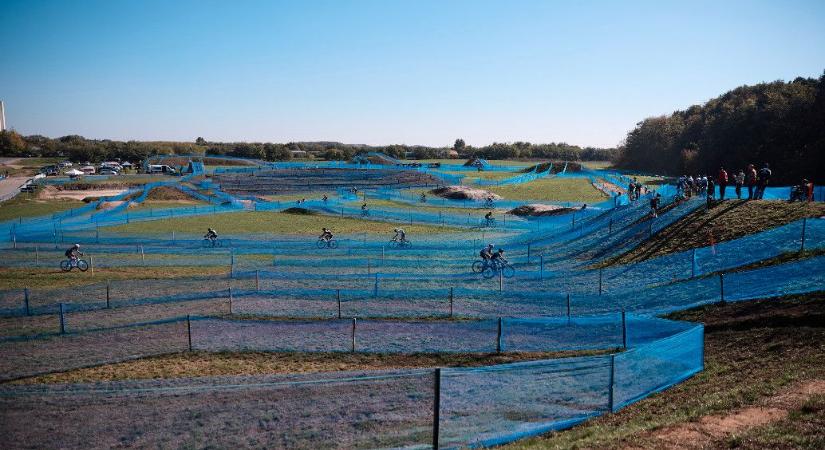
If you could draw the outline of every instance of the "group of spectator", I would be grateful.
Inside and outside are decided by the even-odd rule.
[[[627,193],[629,201],[634,201],[639,199],[642,193],[642,189],[643,187],[642,183],[638,182],[636,177],[629,183]]]
[[[758,172],[753,164],[749,164],[744,170],[728,173],[724,167],[720,167],[716,177],[701,175],[695,177],[686,175],[681,176],[677,182],[677,190],[680,196],[688,198],[694,195],[706,195],[710,204],[715,199],[715,186],[719,189],[718,198],[724,201],[727,187],[733,183],[737,199],[741,199],[743,194],[743,187],[747,187],[747,200],[758,200],[763,198],[764,192],[770,181],[772,174],[769,164],[765,163]]]

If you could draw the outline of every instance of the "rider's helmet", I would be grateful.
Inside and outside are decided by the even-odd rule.
[[[77,244],[77,243],[72,246],[77,249],[81,248],[80,247],[80,244]]]
[[[494,244],[490,243],[488,243],[487,247],[491,249],[494,248]]]
[[[498,248],[498,253],[501,254],[505,253],[504,252],[504,250],[500,248],[499,250]]]
[[[396,228],[395,227],[394,232],[398,233],[400,231],[398,230],[400,229]]]
[[[208,228],[208,231],[213,232],[215,231],[211,228]]]

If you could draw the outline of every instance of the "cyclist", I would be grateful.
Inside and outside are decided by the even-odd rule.
[[[361,215],[364,216],[368,215],[369,213],[368,207],[366,203],[363,203],[361,206]]]
[[[322,198],[323,202],[326,203],[328,201],[328,197],[325,193]]]
[[[334,237],[333,233],[329,229],[325,228],[322,228],[322,233],[319,237],[320,240],[323,240],[327,242],[331,241]]]
[[[427,197],[425,193],[421,193],[420,200],[422,203],[426,203],[427,201]]]
[[[493,213],[494,212],[490,211],[484,216],[486,223],[486,224],[488,227],[492,225],[494,221],[493,214]]]
[[[214,242],[218,239],[218,235],[216,231],[212,228],[208,228],[208,232],[204,235],[204,239],[209,239],[214,245]]]
[[[500,248],[497,252],[493,253],[491,257],[491,262],[492,266],[496,269],[500,269],[507,264],[507,260],[504,257],[504,250]]]
[[[73,246],[66,250],[65,255],[74,266],[79,256],[83,256],[83,254],[80,250],[80,244],[74,244]]]
[[[493,250],[494,246],[491,242],[479,252],[479,254],[485,267],[488,266],[493,256]]]
[[[405,231],[401,228],[396,228],[394,229],[395,235],[392,239],[394,241],[399,242],[401,243],[406,242],[406,236]]]

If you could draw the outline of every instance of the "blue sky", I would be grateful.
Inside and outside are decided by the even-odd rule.
[[[274,142],[332,140],[350,143],[447,145],[460,136],[473,145],[515,141],[560,142],[596,146],[615,146],[638,121],[705,101],[737,86],[800,76],[819,77],[825,69],[825,0],[803,1],[399,1],[82,1],[0,0],[0,99],[5,100],[7,123],[23,134],[63,135],[78,134],[92,138],[163,140],[269,141]]]

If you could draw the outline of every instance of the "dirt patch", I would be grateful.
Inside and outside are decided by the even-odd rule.
[[[490,192],[486,190],[467,187],[467,186],[454,185],[435,189],[430,191],[432,194],[443,198],[459,200],[485,200],[491,197],[496,201],[502,198],[498,195]]]
[[[416,354],[408,355],[398,354],[320,353],[246,352],[236,353],[187,352],[146,358],[120,363],[99,366],[17,380],[13,384],[84,382],[138,379],[178,378],[208,376],[310,373],[361,370],[375,370],[432,367],[467,367],[570,356],[576,352],[545,353],[541,352],[522,352],[491,354]]]
[[[738,200],[728,200],[716,204],[710,209],[701,208],[664,229],[632,250],[609,262],[610,265],[638,262],[659,256],[712,245],[716,243],[735,239],[755,233],[787,224],[805,217],[825,217],[825,203],[789,203],[785,201],[769,200],[752,201]]]
[[[298,207],[291,207],[282,211],[282,212],[287,214],[304,215],[314,215],[315,213],[307,209]]]
[[[574,209],[554,205],[536,204],[529,204],[520,206],[509,211],[509,213],[518,216],[523,216],[538,217],[559,215],[574,211]]]
[[[124,203],[126,202],[123,201],[107,201],[109,202],[104,202],[100,203],[97,207],[98,210],[110,210],[120,206]]]
[[[114,189],[110,188],[102,189],[72,190],[61,190],[53,186],[44,186],[38,193],[38,198],[47,200],[56,199],[70,199],[83,201],[85,199],[89,197],[101,198],[104,197],[115,196],[126,192],[126,189]]]
[[[814,380],[796,384],[779,394],[766,399],[760,406],[742,408],[726,414],[704,416],[695,422],[682,424],[657,431],[651,436],[657,444],[656,448],[682,449],[705,448],[716,442],[721,441],[730,436],[740,434],[754,428],[764,426],[785,419],[791,411],[800,407],[812,396],[825,394],[825,380]]]
[[[168,186],[159,186],[150,190],[147,196],[147,200],[194,200],[191,196],[176,188]]]

